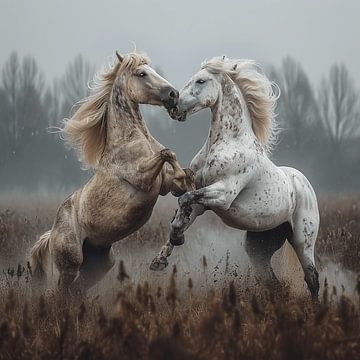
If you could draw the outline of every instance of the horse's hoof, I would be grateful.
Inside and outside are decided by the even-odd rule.
[[[150,266],[150,270],[155,271],[161,271],[165,269],[167,267],[168,263],[167,259],[164,257],[155,257],[151,263]]]
[[[184,244],[185,240],[184,234],[176,235],[172,233],[170,235],[170,243],[175,246],[179,246]]]

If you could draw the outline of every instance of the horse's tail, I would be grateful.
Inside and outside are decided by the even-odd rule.
[[[49,245],[51,230],[45,232],[34,245],[31,250],[31,266],[32,276],[34,280],[40,283],[46,278],[45,265],[46,260],[49,253]]]

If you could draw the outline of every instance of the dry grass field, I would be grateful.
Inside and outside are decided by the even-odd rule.
[[[0,359],[255,359],[360,359],[360,280],[360,196],[353,196],[321,199],[321,229],[317,243],[317,260],[321,281],[321,303],[313,304],[309,299],[297,261],[288,246],[280,250],[273,262],[276,274],[282,279],[284,286],[271,292],[263,288],[253,276],[243,245],[243,233],[226,227],[211,214],[196,222],[188,234],[185,245],[176,249],[168,269],[161,273],[150,272],[147,267],[168,233],[168,224],[175,206],[173,201],[161,201],[149,223],[139,231],[115,246],[117,263],[113,271],[83,299],[61,299],[53,289],[57,271],[50,269],[49,289],[39,295],[34,293],[31,286],[31,270],[27,264],[28,250],[40,234],[49,229],[61,198],[53,196],[26,195],[13,193],[0,196]]]

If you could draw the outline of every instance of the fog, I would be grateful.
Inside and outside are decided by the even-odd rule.
[[[87,94],[87,85],[93,74],[109,61],[115,50],[125,53],[133,50],[135,43],[139,51],[145,51],[152,59],[153,66],[178,88],[182,87],[204,59],[216,55],[225,54],[231,57],[256,59],[263,66],[267,75],[278,83],[282,91],[277,110],[279,124],[283,130],[272,155],[276,164],[293,166],[304,172],[314,185],[317,192],[346,192],[359,190],[360,152],[359,123],[360,50],[358,44],[360,3],[356,1],[288,1],[284,0],[244,1],[182,1],[175,4],[164,1],[83,1],[69,2],[40,0],[35,2],[1,0],[0,25],[1,43],[0,70],[0,190],[72,189],[82,184],[91,174],[80,169],[80,165],[58,137],[45,131],[50,126],[59,126],[63,118],[69,116],[72,105]],[[210,114],[207,110],[194,116],[185,123],[174,123],[163,110],[144,107],[144,115],[151,132],[164,145],[175,150],[183,166],[187,166],[204,142],[208,132]],[[325,99],[340,90],[335,78],[340,78],[344,98],[349,99],[344,106],[333,101],[324,108]],[[331,114],[340,111],[337,117],[324,115],[329,108]],[[11,70],[16,62],[18,71],[16,77]],[[13,93],[10,84],[19,92]]]
[[[0,25],[1,46],[0,67],[12,50],[17,50],[21,55],[32,54],[39,62],[40,66],[48,76],[54,77],[62,75],[69,60],[80,53],[99,67],[116,50],[127,52],[133,49],[132,40],[139,49],[147,52],[156,64],[161,66],[170,80],[180,88],[206,57],[224,54],[234,57],[249,58],[278,65],[284,56],[291,55],[300,61],[312,80],[318,81],[334,62],[344,62],[359,84],[360,78],[360,52],[358,43],[360,3],[355,0],[321,0],[315,1],[259,0],[249,1],[227,0],[222,2],[211,0],[169,2],[164,0],[143,1],[139,0],[116,0],[94,1],[79,0],[74,2],[56,0],[52,1],[1,0]]]

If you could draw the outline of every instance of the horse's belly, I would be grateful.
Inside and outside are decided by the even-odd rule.
[[[121,209],[112,208],[107,217],[107,211],[103,215],[93,219],[86,224],[85,229],[86,235],[93,245],[110,245],[120,240],[136,231],[144,225],[149,219],[152,213],[153,205],[147,204],[147,206],[142,205],[138,207],[134,206],[129,209],[128,207]]]
[[[249,196],[246,194],[238,196],[229,209],[225,211],[219,210],[221,211],[215,210],[225,224],[232,227],[252,231],[263,231],[271,229],[285,222],[290,220],[290,204],[286,195],[280,196],[276,196],[271,199],[262,199],[257,196]]]
[[[97,196],[87,198],[82,205],[82,226],[86,235],[94,245],[110,245],[136,231],[147,222],[151,215],[158,196],[157,192],[144,193],[135,191],[131,191],[126,187],[120,187],[112,193],[97,192]]]

